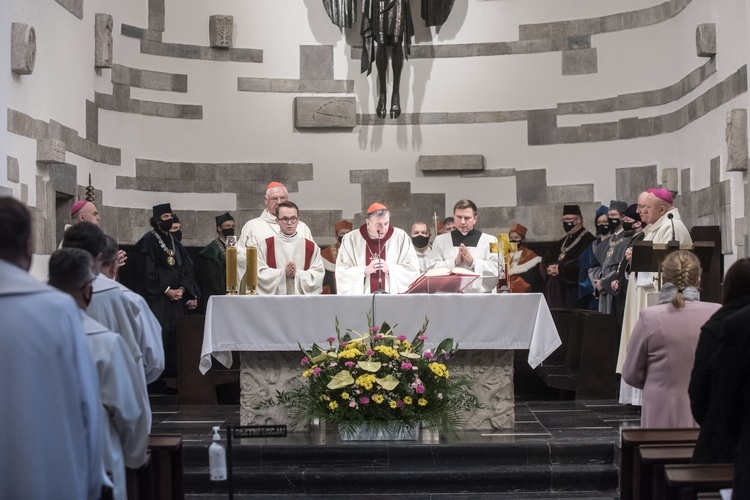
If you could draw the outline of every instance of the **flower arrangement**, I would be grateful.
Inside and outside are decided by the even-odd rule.
[[[342,337],[336,318],[336,337],[327,338],[327,348],[314,344],[309,351],[300,346],[303,356],[301,360],[302,378],[298,387],[289,392],[278,392],[274,403],[286,407],[293,427],[305,426],[313,418],[336,423],[342,433],[350,432],[359,425],[366,424],[374,429],[388,427],[394,424],[405,427],[423,425],[448,437],[454,437],[464,423],[463,416],[465,412],[479,407],[477,399],[471,392],[472,381],[468,376],[452,374],[447,364],[459,348],[451,339],[444,339],[433,352],[424,348],[428,319],[410,342],[405,335],[397,335],[386,322],[379,327],[372,325],[372,318],[368,315],[369,332],[362,334],[349,329]]]

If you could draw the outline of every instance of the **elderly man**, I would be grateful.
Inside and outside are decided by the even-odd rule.
[[[199,314],[205,314],[208,300],[212,295],[224,295],[226,291],[226,248],[227,236],[235,236],[235,219],[227,212],[215,217],[215,229],[218,236],[198,252],[198,259],[195,264],[195,275],[201,294],[198,310]]]
[[[338,255],[336,269],[338,295],[357,295],[381,292],[394,293],[403,293],[419,275],[419,262],[409,236],[403,230],[390,226],[390,212],[384,204],[374,203],[368,208],[366,221],[359,229],[344,236]]]
[[[579,205],[565,205],[563,209],[562,224],[566,235],[552,247],[542,259],[540,266],[540,273],[542,277],[544,296],[550,308],[563,308],[574,309],[578,301],[579,256],[593,241],[595,237],[584,228],[582,215]]]
[[[151,413],[143,370],[132,358],[122,337],[86,315],[85,311],[92,297],[94,275],[91,270],[92,258],[85,250],[74,248],[63,248],[53,253],[49,262],[49,284],[70,295],[79,307],[87,342],[97,369],[102,404],[101,419],[108,431],[104,433],[104,467],[112,476],[114,486],[113,499],[127,500],[126,475],[125,467],[137,469],[146,463],[151,419]]]
[[[509,229],[509,242],[517,244],[517,251],[511,254],[509,269],[509,279],[510,287],[513,293],[523,293],[534,292],[541,288],[538,266],[542,259],[533,251],[526,246],[526,240],[527,228],[520,224],[516,223]]]
[[[319,248],[312,240],[301,237],[297,230],[300,221],[298,206],[289,200],[278,204],[276,208],[277,220],[282,233],[267,238],[258,248],[258,287],[260,295],[313,295],[321,293],[325,270]]]
[[[430,230],[428,224],[424,222],[417,222],[412,225],[410,234],[413,245],[414,245],[419,262],[420,271],[424,272],[433,267],[435,255],[429,241],[431,236]]]
[[[673,205],[673,198],[667,189],[648,189],[639,196],[638,205],[642,222],[645,226],[643,241],[661,244],[665,244],[673,240],[683,243],[692,244],[692,239],[688,230],[682,221],[679,212]],[[621,371],[632,331],[638,319],[640,312],[648,306],[648,294],[659,292],[656,281],[658,277],[657,273],[639,272],[636,277],[629,280],[621,336],[620,349],[617,366],[617,373]],[[622,382],[620,392],[620,403],[640,405],[642,396],[641,391]]]
[[[611,236],[599,247],[595,253],[599,266],[590,270],[589,276],[599,298],[598,311],[604,313],[609,314],[613,313],[612,298],[610,291],[604,288],[602,281],[606,279],[611,280],[613,275],[616,275],[618,265],[628,247],[629,240],[621,223],[622,218],[627,209],[627,203],[620,201],[612,200],[609,205],[608,222]]]
[[[272,182],[267,186],[264,198],[265,208],[259,217],[252,219],[245,224],[238,240],[238,279],[242,279],[246,271],[246,248],[252,246],[259,247],[268,238],[281,233],[281,229],[275,216],[277,204],[288,200],[288,193],[286,188],[282,183]],[[312,240],[312,236],[308,227],[303,221],[299,221],[297,231],[302,237]]]
[[[96,369],[87,345],[78,307],[70,297],[32,278],[28,273],[32,261],[33,249],[31,215],[23,204],[11,197],[0,197],[0,286],[0,400],[0,498],[100,498],[104,484],[103,451],[105,427],[101,418],[101,403]]]
[[[334,232],[336,239],[336,243],[327,247],[321,251],[324,267],[326,272],[324,279],[323,293],[328,294],[336,294],[335,269],[339,249],[344,236],[352,230],[352,223],[346,220],[340,220],[334,226]]]
[[[474,229],[477,221],[477,207],[471,200],[463,199],[454,204],[453,215],[457,229],[436,237],[433,243],[434,261],[433,267],[453,269],[457,267],[470,270],[481,277],[476,283],[478,287],[471,290],[488,293],[496,289],[498,282],[498,254],[490,252],[490,243],[497,243],[497,238]]]

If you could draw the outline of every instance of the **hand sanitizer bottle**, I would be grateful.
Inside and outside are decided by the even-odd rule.
[[[221,443],[221,439],[219,433],[219,426],[213,426],[213,441],[209,448],[209,455],[210,477],[210,481],[223,481],[227,479],[226,460],[226,452],[224,447]]]

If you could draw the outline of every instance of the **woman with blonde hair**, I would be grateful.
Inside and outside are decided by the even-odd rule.
[[[659,298],[659,304],[643,310],[634,328],[622,372],[623,380],[632,386],[643,389],[642,427],[697,427],[691,412],[688,388],[701,327],[721,305],[713,303],[700,302],[699,287],[701,272],[700,262],[692,252],[680,250],[667,255],[661,266],[663,284]]]

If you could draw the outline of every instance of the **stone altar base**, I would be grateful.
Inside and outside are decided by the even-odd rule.
[[[482,407],[466,415],[465,430],[511,429],[515,424],[513,372],[514,352],[511,350],[466,350],[458,352],[456,356],[447,366],[451,372],[469,375],[475,380],[474,391]],[[278,391],[288,391],[302,380],[300,365],[301,354],[297,352],[251,352],[240,352],[240,417],[241,425],[270,425],[289,424],[283,409],[276,407],[256,409],[256,407],[274,397]]]

